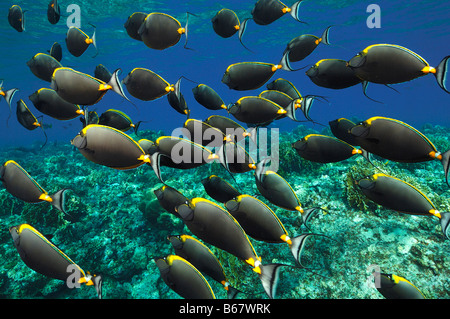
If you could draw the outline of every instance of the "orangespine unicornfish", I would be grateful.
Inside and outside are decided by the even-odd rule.
[[[177,213],[176,208],[177,207],[188,202],[189,199],[185,196],[179,191],[172,187],[167,185],[164,185],[158,189],[154,190],[154,193],[159,203],[163,209],[177,217],[180,218],[182,217]]]
[[[17,103],[16,114],[18,122],[25,128],[30,131],[35,129],[39,126],[41,128],[44,134],[45,140],[44,144],[40,147],[42,148],[46,145],[47,141],[47,135],[43,127],[42,123],[38,121],[38,119],[34,116],[25,103],[21,98]]]
[[[8,105],[10,112],[7,119],[7,124],[12,113],[11,104],[13,98],[15,94],[16,93],[20,90],[16,88],[10,89],[6,91],[3,90],[3,81],[1,81],[0,86],[0,95],[3,96]]]
[[[80,29],[74,26],[70,26],[66,34],[66,38],[65,39],[68,51],[74,56],[77,57],[81,56],[88,48],[92,44],[97,52],[93,57],[93,58],[98,55],[98,49],[96,43],[96,31],[94,25],[94,31],[92,37],[90,37]]]
[[[241,98],[233,104],[228,108],[228,112],[234,116],[238,120],[245,123],[250,124],[261,124],[273,121],[279,117],[286,114],[286,110],[279,105],[272,101],[265,98],[260,97],[256,96],[247,96]]]
[[[267,99],[275,103],[284,109],[291,103],[293,99],[287,94],[281,91],[275,90],[263,90],[258,96],[258,97]],[[287,116],[283,115],[276,119],[280,119],[285,117]]]
[[[141,146],[145,153],[151,155],[156,152],[157,152],[157,148],[156,143],[148,139],[143,138],[143,139],[138,140],[138,144]]]
[[[348,88],[363,82],[355,73],[354,70],[347,65],[347,61],[339,59],[322,59],[317,62],[306,71],[306,74],[312,82],[318,86],[331,89],[341,89]]]
[[[286,48],[284,52],[288,54],[288,58],[290,62],[296,62],[300,61],[304,59],[312,53],[317,47],[321,43],[326,45],[330,45],[329,38],[329,31],[332,26],[328,26],[324,31],[321,37],[318,37],[314,35],[306,34],[294,38],[288,43]]]
[[[238,36],[241,43],[248,51],[249,49],[242,43],[242,38],[246,29],[246,26],[249,19],[245,19],[241,24],[237,15],[234,11],[226,8],[224,8],[219,11],[216,14],[211,20],[213,29],[215,33],[224,38],[228,38],[232,36],[238,31]]]
[[[357,154],[362,154],[362,150],[358,149],[347,143],[334,137],[317,134],[310,134],[293,143],[292,146],[301,157],[312,162],[325,163],[331,163],[343,161]]]
[[[61,45],[57,42],[54,42],[52,46],[48,52],[49,52],[49,54],[59,62],[61,61],[62,57],[62,49]]]
[[[414,186],[398,178],[380,173],[367,177],[354,182],[368,198],[378,204],[386,208],[406,214],[416,215],[435,216],[439,218],[444,236],[450,238],[448,232],[448,228],[450,221],[450,212],[439,212],[427,196]]]
[[[227,107],[222,99],[217,92],[210,87],[205,84],[200,84],[192,89],[193,95],[196,101],[201,105],[210,110],[216,110],[227,109]]]
[[[226,136],[218,129],[202,121],[194,119],[188,119],[183,126],[187,131],[190,140],[195,143],[208,147],[219,147],[226,141]]]
[[[180,91],[178,86],[178,88],[173,91],[170,91],[167,95],[168,102],[171,107],[180,114],[185,115],[186,115],[188,119],[190,115],[190,111],[187,105],[187,103],[183,95]],[[177,81],[178,85],[179,87],[179,81],[178,83]]]
[[[256,253],[253,246],[250,241],[245,232],[234,217],[223,208],[213,202],[202,198],[193,198],[186,204],[181,205],[177,207],[177,211],[190,231],[197,237],[205,242],[218,248],[226,251],[251,266],[253,271],[258,273],[264,288],[269,297],[272,298],[275,292],[280,264],[272,264],[262,265],[262,259]]]
[[[290,185],[285,179],[275,172],[270,170],[265,170],[265,165],[271,158],[267,158],[256,164],[255,175],[255,181],[258,191],[271,203],[277,206],[290,211],[297,211],[301,213],[304,212],[299,199]]]
[[[97,65],[94,71],[94,77],[98,79],[103,81],[103,82],[107,83],[111,80],[112,76],[112,74],[104,65],[100,64],[98,65]]]
[[[217,115],[213,115],[208,117],[204,122],[220,130],[223,134],[227,136],[233,141],[238,142],[242,140],[246,137],[251,136],[251,133],[247,131],[244,127],[239,124],[231,119],[227,117]]]
[[[404,278],[393,274],[389,274],[378,272],[373,273],[374,281],[379,285],[375,285],[379,293],[387,299],[426,299],[419,289],[410,282]]]
[[[30,69],[33,74],[40,79],[47,82],[51,82],[53,73],[57,68],[61,68],[62,66],[60,62],[52,56],[48,54],[42,53],[38,53],[30,59],[27,63],[27,65]]]
[[[426,136],[411,126],[398,120],[384,117],[372,117],[351,128],[350,132],[354,137],[357,144],[362,148],[368,152],[389,160],[397,162],[414,163],[435,160],[439,160],[443,166],[446,183],[450,186],[448,179],[448,174],[450,166],[450,150],[441,153]]]
[[[124,78],[123,83],[126,87],[128,92],[134,97],[141,100],[146,101],[154,100],[159,98],[173,91],[179,96],[179,89],[175,90],[180,86],[170,84],[159,75],[150,70],[142,68],[135,68]]]
[[[99,117],[96,111],[88,111],[88,109],[87,108],[83,108],[85,109],[81,110],[82,113],[80,114],[84,115],[84,117],[80,117],[80,121],[83,123],[83,127],[86,127],[87,125],[94,124],[99,124]]]
[[[100,101],[105,94],[110,90],[112,90],[124,98],[129,101],[125,95],[122,87],[119,81],[118,76],[120,69],[115,70],[109,82],[102,81],[84,73],[76,71],[70,68],[62,67],[55,70],[52,76],[51,84],[51,88],[56,91],[59,96],[70,103],[81,105],[93,105]]]
[[[12,160],[8,160],[0,169],[0,179],[8,192],[15,197],[23,201],[30,203],[37,203],[48,202],[55,208],[63,213],[67,214],[64,207],[65,201],[65,192],[70,189],[66,188],[62,189],[51,195],[40,186],[19,164]]]
[[[17,5],[13,5],[13,6],[9,8],[8,17],[8,21],[9,23],[16,31],[21,32],[25,31],[25,18],[24,13],[27,11],[23,11],[21,7]]]
[[[142,121],[138,121],[135,125],[129,116],[123,112],[119,110],[113,109],[108,109],[100,115],[99,119],[98,124],[115,128],[123,132],[133,129],[134,133],[137,134],[138,129]]]
[[[58,0],[51,0],[48,5],[47,10],[47,15],[48,21],[52,24],[56,24],[59,22],[60,18],[60,7],[58,3]]]
[[[230,173],[243,173],[254,170],[256,167],[255,161],[247,151],[239,143],[235,143],[231,141],[227,140],[221,147],[217,149],[215,153],[217,158],[222,166]]]
[[[185,259],[176,255],[168,255],[165,257],[159,257],[154,259],[157,266],[160,272],[161,277],[167,286],[183,298],[188,299],[215,299],[215,295],[206,279],[197,268]]]
[[[147,13],[139,12],[134,12],[134,13],[130,15],[124,25],[124,27],[126,30],[128,35],[132,38],[139,41],[142,41],[141,36],[140,36],[138,31],[148,14]]]
[[[223,285],[227,292],[228,299],[234,299],[239,291],[231,286],[225,274],[223,267],[217,258],[208,247],[194,237],[187,235],[169,235],[167,238],[174,249],[176,255],[182,257],[193,265],[203,274],[205,274]]]
[[[339,139],[346,142],[351,145],[355,146],[359,144],[355,141],[355,137],[350,133],[351,128],[352,128],[357,124],[352,121],[348,119],[344,118],[338,118],[340,119],[333,120],[329,122],[330,129],[333,135]]]
[[[154,12],[147,15],[138,30],[138,34],[141,38],[145,45],[152,49],[163,50],[176,45],[180,40],[183,33],[186,37],[184,48],[188,49],[187,45],[188,39],[188,26],[189,16],[191,13],[186,12],[186,23],[184,27],[182,27],[179,21],[173,17],[164,13]]]
[[[226,84],[231,89],[239,91],[252,90],[257,89],[266,83],[274,75],[277,70],[282,69],[288,71],[293,71],[286,58],[285,54],[279,64],[275,64],[260,62],[241,62],[229,65],[222,78],[222,83]]]
[[[85,127],[71,140],[71,144],[75,146],[85,158],[97,164],[116,169],[122,170],[135,168],[146,163],[150,163],[150,156],[146,154],[139,144],[126,134],[121,131],[111,127],[95,124],[90,124]]]
[[[41,233],[29,224],[22,224],[8,228],[12,237],[14,245],[18,252],[20,257],[29,268],[45,276],[55,279],[64,281],[66,283],[71,282],[74,286],[83,283],[94,286],[97,292],[98,298],[102,298],[102,275],[91,275],[87,273],[74,262],[61,250],[57,246],[51,242]],[[72,281],[77,278],[77,282]]]
[[[308,121],[324,126],[323,124],[314,121],[309,115],[311,109],[314,101],[318,99],[325,99],[321,97],[313,95],[306,95],[306,96],[299,99],[292,100],[285,108],[285,116],[290,118],[291,119],[296,122],[305,122],[297,119],[296,112],[297,109],[300,108],[304,116],[307,120]]]
[[[267,84],[266,87],[269,90],[275,90],[280,91],[286,94],[292,98],[294,100],[303,98],[302,97],[302,96],[298,90],[291,82],[287,80],[282,78],[279,78]]]
[[[297,22],[302,22],[299,17],[299,10],[302,0],[296,2],[290,7],[286,6],[285,4],[278,0],[258,0],[254,6],[251,12],[253,19],[256,24],[263,25],[267,25],[277,20],[287,13],[289,13]]]
[[[210,176],[201,180],[201,182],[206,192],[210,197],[219,202],[224,203],[237,197],[241,195],[239,191],[229,183],[220,177],[215,175],[210,175]]]
[[[439,86],[448,93],[450,92],[446,85],[447,81],[448,67],[450,56],[444,57],[436,68],[430,66],[426,60],[414,52],[402,46],[390,44],[375,44],[367,47],[347,62],[348,66],[352,68],[357,76],[364,81],[381,84],[393,84],[406,82],[431,73],[434,75]]]

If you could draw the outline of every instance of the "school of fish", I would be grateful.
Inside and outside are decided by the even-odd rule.
[[[28,99],[38,111],[57,120],[80,118],[83,127],[70,142],[88,161],[117,170],[132,169],[147,164],[164,185],[154,193],[162,207],[182,221],[192,234],[171,235],[167,238],[175,254],[153,258],[162,278],[171,289],[184,298],[210,299],[216,297],[206,278],[216,280],[227,290],[228,298],[234,298],[240,291],[230,285],[223,267],[207,245],[212,245],[238,258],[254,271],[269,299],[275,296],[278,274],[283,267],[302,268],[301,255],[307,238],[326,235],[315,233],[289,234],[276,214],[264,201],[286,210],[297,212],[305,224],[320,208],[303,206],[289,183],[276,172],[266,169],[270,157],[256,161],[238,143],[245,139],[250,140],[254,130],[286,117],[298,122],[311,121],[309,111],[314,101],[323,97],[311,95],[302,96],[292,83],[282,78],[269,82],[278,70],[297,72],[291,65],[306,58],[320,45],[330,45],[329,33],[333,26],[327,26],[320,37],[306,34],[294,38],[287,44],[279,63],[251,62],[244,61],[230,65],[224,72],[222,82],[232,90],[247,91],[267,87],[258,95],[245,96],[227,106],[214,89],[205,84],[199,84],[192,91],[197,102],[209,110],[226,110],[233,118],[213,114],[204,121],[190,118],[190,113],[180,89],[181,77],[173,84],[149,69],[135,67],[120,81],[121,68],[110,72],[100,63],[91,75],[63,66],[61,45],[56,42],[48,53],[37,53],[26,63],[33,75],[47,83],[47,87],[38,88]],[[299,156],[311,162],[330,163],[343,161],[353,156],[361,155],[370,162],[372,154],[394,162],[413,163],[438,160],[443,166],[442,177],[449,186],[450,150],[438,150],[426,136],[408,124],[396,119],[376,116],[355,124],[344,117],[328,123],[334,136],[311,134],[291,144]],[[450,56],[445,56],[435,68],[418,54],[398,45],[381,43],[368,46],[347,61],[338,59],[321,59],[307,70],[305,75],[318,86],[337,90],[360,84],[366,96],[368,83],[387,85],[401,83],[432,73],[441,88],[448,93],[447,80]],[[131,130],[137,135],[141,121],[134,123],[122,110],[110,109],[99,115],[87,108],[98,103],[110,90],[132,104],[130,97],[143,101],[151,101],[166,96],[171,107],[187,118],[183,128],[189,132],[210,132],[194,140],[172,136],[161,136],[155,142],[145,139],[135,140],[125,132]],[[23,224],[10,227],[9,231],[19,255],[29,268],[48,277],[67,281],[69,265],[75,266],[81,275],[79,282],[94,286],[98,297],[102,298],[102,276],[86,272],[32,225]],[[439,212],[426,195],[409,183],[380,171],[354,182],[366,197],[384,207],[407,214],[433,216],[441,225],[444,240],[450,238],[450,212]],[[186,13],[186,25],[165,12],[136,12],[124,18],[124,27],[131,41],[141,41],[151,50],[166,50],[178,44],[184,34],[184,48],[188,49],[188,24],[190,13]],[[182,186],[176,189],[165,184],[161,168],[165,166],[185,170],[208,164],[216,160],[231,174],[253,173],[260,198],[242,192],[215,174],[199,181],[213,201],[200,197],[188,198],[183,195]],[[212,27],[218,36],[228,38],[237,33],[241,44],[250,51],[243,43],[244,32],[251,22],[261,25],[268,25],[288,14],[300,23],[301,0],[288,7],[278,0],[257,0],[251,12],[251,17],[241,22],[233,10],[224,8],[211,18]],[[0,168],[0,179],[9,194],[25,202],[34,203],[46,202],[62,213],[67,215],[64,204],[67,187],[51,195],[17,162],[8,159]],[[396,275],[379,273],[381,285],[378,289],[385,298],[424,298],[423,294],[409,281]],[[293,256],[293,264],[268,263],[259,256],[252,244],[252,240],[273,243],[287,244]],[[70,26],[66,35],[66,49],[75,57],[82,56],[92,45],[98,55],[95,32],[90,36],[78,28]],[[26,130],[45,129],[23,99],[18,99],[16,111],[17,120]],[[14,4],[9,10],[8,23],[18,32],[25,32],[25,10]],[[56,24],[61,19],[58,0],[50,0],[47,13],[49,23]],[[12,102],[19,88],[3,89],[2,83],[0,93],[5,99],[12,114]],[[180,163],[174,156],[177,150],[183,150],[191,156]],[[303,120],[297,118],[296,109],[302,110]]]

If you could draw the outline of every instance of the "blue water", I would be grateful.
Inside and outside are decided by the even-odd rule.
[[[381,11],[381,28],[367,28],[366,21],[369,15],[366,10],[371,1],[322,1],[305,0],[301,6],[300,18],[308,24],[299,23],[287,15],[269,25],[261,26],[249,21],[243,40],[253,53],[241,46],[236,35],[225,40],[213,32],[210,19],[222,8],[234,9],[241,20],[249,17],[254,1],[63,1],[59,3],[63,16],[57,25],[51,25],[46,17],[47,1],[1,1],[0,9],[4,17],[1,23],[0,69],[5,89],[16,87],[20,89],[12,103],[13,114],[8,126],[1,124],[1,145],[27,145],[35,141],[41,143],[44,138],[40,130],[28,131],[17,123],[15,116],[16,100],[23,99],[36,116],[41,115],[27,98],[30,94],[42,87],[49,87],[50,83],[40,80],[31,73],[26,62],[37,53],[47,51],[55,41],[63,46],[62,64],[92,75],[96,65],[102,63],[112,71],[120,67],[122,80],[134,67],[144,67],[156,72],[173,85],[180,76],[209,85],[218,92],[226,103],[233,103],[243,96],[259,94],[264,88],[246,92],[233,91],[220,81],[228,65],[238,62],[251,61],[278,63],[286,45],[293,37],[307,33],[319,36],[327,26],[334,25],[330,32],[330,46],[321,45],[305,60],[294,63],[294,67],[311,65],[323,58],[338,58],[347,60],[369,45],[379,43],[397,44],[408,48],[425,58],[432,66],[436,66],[450,52],[449,23],[450,4],[445,1],[378,1]],[[312,94],[325,96],[330,103],[316,102],[309,115],[316,121],[323,124],[340,117],[355,117],[362,120],[377,115],[395,118],[419,128],[425,123],[449,126],[449,95],[439,88],[432,74],[394,86],[398,93],[382,85],[369,84],[368,95],[385,103],[372,102],[364,96],[360,85],[338,91],[317,87],[305,74],[305,70],[295,72],[277,71],[271,80],[281,77],[291,81],[303,95]],[[128,36],[123,25],[129,15],[137,11],[149,12],[158,11],[172,15],[185,25],[187,10],[197,16],[190,16],[188,46],[194,50],[183,49],[185,35],[176,46],[161,51],[153,50]],[[121,109],[135,121],[143,120],[142,129],[163,130],[167,134],[184,123],[185,117],[172,109],[165,97],[149,102],[144,102],[128,95],[137,108],[111,91],[100,102],[91,108],[100,113],[110,108]],[[90,23],[97,27],[97,42],[99,53],[94,59],[95,50],[91,47],[81,57],[75,58],[66,50],[65,37],[67,29],[67,6],[72,3],[81,6],[81,29],[91,36],[94,30]],[[82,127],[78,119],[63,122],[44,116],[43,122],[52,126],[47,132],[49,141],[69,142]],[[190,90],[197,84],[182,80],[181,90],[191,111],[191,118],[204,119],[212,114],[226,115],[226,111],[209,111],[196,102]],[[7,15],[9,7],[18,3],[26,12],[26,31],[20,34],[8,24]],[[298,124],[287,118],[277,122],[281,130],[291,130]],[[9,113],[6,103],[1,100],[2,117],[6,119]],[[292,1],[285,1],[290,6]]]

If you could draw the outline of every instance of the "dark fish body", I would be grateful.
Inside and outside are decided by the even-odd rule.
[[[349,144],[336,138],[328,136],[316,134],[310,134],[292,144],[292,146],[301,157],[310,161],[322,163],[330,163],[339,162],[347,159],[356,154],[360,154],[362,152]]]
[[[51,82],[52,76],[55,70],[62,67],[61,63],[51,55],[43,53],[38,53],[31,59],[27,62],[27,65],[35,76],[44,81]]]
[[[206,108],[210,110],[218,110],[227,108],[222,99],[212,88],[204,84],[200,84],[193,88],[192,90],[195,100],[200,104]]]
[[[68,102],[61,98],[54,90],[46,88],[41,88],[28,97],[36,108],[38,110],[42,113],[56,119],[61,120],[68,120],[73,119],[83,114],[83,112],[78,105]]]
[[[217,12],[215,16],[211,20],[213,28],[216,34],[224,38],[228,38],[234,35],[238,31],[240,27],[240,23],[238,18],[235,12],[229,9],[224,8]]]
[[[210,197],[219,202],[224,203],[237,197],[241,195],[241,193],[226,181],[216,175],[212,175],[207,178],[203,179],[201,182],[206,192]]]
[[[267,25],[277,20],[287,13],[289,13],[298,21],[297,13],[298,7],[301,1],[296,2],[292,7],[288,7],[279,0],[258,0],[254,6],[251,12],[253,19],[257,24],[262,25]]]
[[[25,20],[24,13],[21,7],[17,5],[13,5],[9,10],[8,15],[8,21],[11,26],[19,32],[23,32],[25,29]]]
[[[130,117],[123,112],[119,110],[112,109],[108,109],[108,110],[102,113],[99,118],[98,124],[112,127],[121,131],[125,132],[131,129],[137,130],[136,126],[132,121]]]
[[[62,49],[61,45],[57,42],[55,42],[52,46],[50,50],[49,49],[49,54],[53,57],[59,62],[61,61],[62,57]]]
[[[282,107],[270,100],[263,98],[255,96],[248,96],[240,99],[229,108],[229,113],[233,115],[236,119],[242,122],[249,124],[262,124],[273,121],[286,113],[286,112]]]
[[[139,41],[142,41],[141,37],[138,32],[140,28],[148,14],[140,12],[135,12],[131,15],[130,15],[124,25],[124,27],[126,30],[128,35],[132,38]]]
[[[37,121],[37,119],[31,112],[22,99],[20,99],[17,103],[16,113],[18,122],[24,127],[29,130],[33,130],[42,125]]]
[[[47,11],[47,15],[48,21],[52,24],[56,24],[59,22],[60,18],[60,7],[57,0],[51,0],[48,5]]]
[[[231,89],[239,91],[249,90],[253,90],[258,88],[265,84],[281,66],[273,64],[260,62],[241,62],[230,65],[226,70],[222,78],[222,82],[228,86]]]
[[[112,74],[104,65],[100,64],[98,65],[97,65],[94,71],[94,77],[106,83],[107,83],[111,80],[112,76]]]
[[[85,158],[97,164],[117,169],[129,169],[134,168],[149,162],[149,159],[137,142],[124,133],[111,127],[96,124],[92,124],[87,126],[76,136],[71,140],[71,144],[75,146]]]
[[[288,53],[288,57],[290,62],[296,62],[300,61],[304,59],[312,53],[317,47],[320,43],[329,44],[329,29],[332,27],[328,27],[323,33],[321,37],[316,37],[318,36],[307,34],[301,35],[292,39],[287,45],[286,50],[285,48],[285,53]]]
[[[193,265],[183,258],[175,255],[169,255],[164,258],[156,258],[155,261],[163,280],[172,290],[185,299],[216,299],[210,286],[204,277]]]
[[[250,136],[250,133],[246,129],[236,122],[227,117],[217,115],[213,115],[208,117],[204,122],[220,130],[223,134],[227,136],[231,135],[230,138],[236,142],[238,142],[245,138],[246,136]]]
[[[183,33],[185,33],[185,28],[182,28],[180,22],[168,14],[155,12],[147,15],[140,28],[138,33],[144,43],[150,48],[160,50],[166,49],[178,43]]]
[[[416,287],[410,282],[404,278],[393,274],[375,273],[374,276],[378,276],[379,282],[379,287],[376,287],[379,292],[387,299],[425,299],[424,295],[420,292],[418,288]]]
[[[245,149],[245,148],[236,143],[228,141],[222,145],[216,153],[220,162],[225,169],[232,173],[243,173],[254,170],[256,166],[254,159],[250,155]]]
[[[147,69],[141,68],[135,68],[126,76],[122,83],[126,86],[128,92],[134,97],[144,101],[148,101],[157,99],[167,94],[174,89],[172,86],[159,75]]]
[[[220,130],[204,122],[197,120],[193,119],[189,119],[184,123],[183,127],[189,132],[190,140],[195,143],[205,146],[210,147],[219,147],[223,144],[226,137]]]
[[[97,50],[96,43],[95,30],[91,39],[86,33],[85,33],[77,27],[71,26],[68,30],[66,34],[66,39],[65,39],[68,51],[74,56],[77,57],[81,56],[88,48],[92,44]]]
[[[263,202],[249,195],[241,195],[226,202],[225,205],[230,214],[236,219],[249,237],[261,241],[272,243],[284,243],[287,239],[287,233],[282,223],[271,209]]]
[[[155,196],[157,197],[158,201],[162,208],[163,208],[168,212],[179,218],[182,218],[177,212],[175,208],[183,204],[187,203],[189,199],[186,197],[179,191],[169,186],[165,185],[154,191]]]
[[[333,120],[329,122],[329,124],[332,134],[337,138],[348,143],[349,144],[354,146],[358,145],[353,135],[351,135],[350,130],[357,124],[345,118],[338,118],[340,119]]]
[[[187,103],[182,93],[180,92],[176,93],[175,91],[170,91],[167,95],[168,102],[169,104],[174,110],[183,115],[187,115],[189,118],[190,111],[187,105]]]
[[[147,154],[151,155],[157,152],[157,147],[155,143],[155,142],[152,141],[147,139],[140,139],[138,142],[138,143],[144,151]]]
[[[273,102],[278,105],[282,108],[284,109],[288,107],[290,103],[292,103],[293,99],[288,95],[285,93],[281,91],[275,90],[266,90],[261,92],[257,97],[264,98]],[[286,116],[283,115],[276,119],[280,119]]]
[[[355,73],[353,69],[347,66],[347,62],[345,60],[335,59],[324,59],[319,61],[308,70],[306,74],[310,79],[313,83],[321,87],[333,89],[342,89],[347,88],[353,86],[362,82],[362,81]]]
[[[302,96],[295,86],[289,81],[282,78],[280,78],[271,82],[266,85],[267,89],[280,91],[286,94],[292,98],[294,100],[298,99],[302,99]]]

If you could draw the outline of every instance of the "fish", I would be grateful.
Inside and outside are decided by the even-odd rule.
[[[94,71],[94,77],[98,79],[103,81],[103,82],[107,83],[111,80],[112,76],[112,73],[102,64],[98,64],[100,65],[97,65]]]
[[[287,56],[290,62],[296,62],[300,61],[304,59],[312,53],[317,47],[321,43],[326,45],[330,45],[329,36],[329,31],[332,26],[328,26],[323,32],[321,37],[309,34],[304,34],[294,38],[288,43],[284,52]]]
[[[21,200],[28,203],[37,203],[48,202],[56,209],[64,214],[68,214],[66,211],[64,206],[65,202],[65,195],[69,188],[63,188],[51,195],[40,186],[29,174],[26,170],[13,160],[7,160],[0,168],[0,180],[8,193]]]
[[[287,55],[285,54],[279,64],[266,63],[262,62],[240,62],[229,65],[223,75],[222,79],[222,83],[226,84],[231,89],[239,91],[254,90],[259,88],[265,84],[274,75],[277,70],[282,69],[288,71],[293,71],[287,60]]]
[[[57,0],[51,0],[48,5],[47,11],[47,15],[48,21],[52,24],[56,24],[59,22],[60,18],[60,7]]]
[[[190,231],[197,237],[206,243],[210,244],[231,254],[243,261],[252,268],[252,270],[258,274],[265,291],[270,298],[274,297],[278,277],[278,273],[282,264],[262,264],[262,259],[257,254],[247,235],[235,218],[226,210],[213,202],[203,198],[199,197],[191,199],[187,204],[181,205],[177,207],[177,211]]]
[[[295,142],[291,145],[301,157],[309,161],[321,163],[331,163],[340,162],[349,158],[357,154],[361,154],[364,152],[345,142],[334,137],[318,134],[310,134]]]
[[[21,32],[25,31],[25,18],[24,13],[27,11],[23,11],[21,7],[18,5],[14,5],[9,8],[8,17],[8,21],[9,23],[16,31]]]
[[[206,192],[210,197],[219,202],[224,203],[237,197],[241,195],[239,191],[229,183],[220,177],[216,175],[210,175],[210,176],[201,180],[201,182]]]
[[[281,107],[281,106],[270,100],[256,96],[246,96],[241,98],[233,104],[228,108],[229,113],[235,117],[239,121],[249,124],[262,124],[273,121],[278,118],[282,115],[286,114],[286,110]]]
[[[1,81],[0,84],[0,96],[3,96],[8,105],[10,111],[9,115],[7,119],[7,124],[8,122],[12,112],[11,105],[14,96],[19,90],[18,88],[14,88],[4,91],[3,88],[3,81]]]
[[[306,71],[306,74],[311,81],[318,86],[321,87],[338,90],[346,88],[351,87],[364,82],[361,78],[356,75],[354,70],[347,65],[347,61],[340,59],[321,59],[312,66]]]
[[[185,299],[215,299],[215,295],[207,281],[197,268],[182,257],[175,255],[168,255],[164,257],[153,258],[160,272],[161,277],[168,287]]]
[[[146,16],[138,31],[138,33],[145,45],[150,48],[158,50],[164,50],[177,44],[180,41],[182,33],[186,35],[186,40],[184,48],[187,48],[189,13],[186,13],[186,24],[183,28],[178,20],[168,14],[156,12],[152,12]]]
[[[446,86],[447,73],[450,56],[444,57],[436,68],[430,66],[427,61],[416,53],[404,47],[393,44],[375,44],[367,47],[348,61],[348,66],[353,69],[356,75],[361,79],[372,83],[385,84],[395,84],[413,80],[419,77],[429,74],[433,74],[438,84],[445,92],[450,93],[449,89]]]
[[[181,217],[176,210],[176,206],[177,207],[188,202],[189,199],[179,191],[172,187],[167,185],[163,185],[163,186],[153,191],[159,203],[163,209],[177,217],[181,219]]]
[[[29,109],[25,103],[21,98],[17,103],[16,114],[18,122],[25,128],[30,131],[35,129],[39,126],[41,128],[43,132],[45,137],[45,141],[43,145],[40,147],[42,148],[46,145],[47,141],[47,135],[43,127],[42,123],[38,121],[38,120]]]
[[[102,275],[90,275],[89,271],[87,273],[68,256],[54,244],[51,242],[41,233],[32,226],[26,223],[10,227],[9,231],[13,241],[14,245],[18,252],[20,257],[29,268],[45,276],[55,279],[64,281],[64,283],[68,283],[78,277],[79,281],[71,284],[79,284],[83,283],[89,286],[94,286],[99,299],[102,298]]]
[[[188,138],[193,142],[202,145],[206,147],[220,147],[225,142],[226,138],[222,131],[202,121],[194,119],[189,119],[184,123],[183,127]]]
[[[128,35],[133,39],[140,41],[142,41],[141,37],[138,31],[143,23],[148,14],[147,13],[139,12],[134,12],[134,13],[130,15],[124,25],[124,27],[126,30]]]
[[[146,154],[139,144],[126,134],[121,131],[111,127],[97,124],[90,124],[83,128],[71,141],[71,145],[75,146],[85,158],[94,163],[119,170],[125,170],[135,168],[147,163],[151,163],[150,155]]]
[[[196,101],[201,105],[210,110],[216,110],[227,109],[227,107],[222,99],[217,92],[207,85],[205,84],[200,84],[192,89],[193,95]]]
[[[348,119],[344,118],[338,118],[340,119],[336,119],[329,122],[329,126],[332,133],[335,137],[346,142],[351,145],[356,146],[358,145],[356,141],[355,142],[355,138],[350,132],[351,128],[352,128],[357,124],[352,121]]]
[[[256,164],[254,160],[248,152],[242,146],[237,143],[227,140],[217,151],[215,154],[221,165],[230,173],[243,173],[254,170],[256,168]]]
[[[138,140],[138,144],[141,146],[145,153],[151,155],[157,152],[157,148],[156,143],[148,139],[143,138],[143,139]]]
[[[250,137],[251,133],[238,123],[227,117],[222,116],[218,115],[212,115],[203,121],[206,123],[220,130],[224,135],[230,137],[228,138],[237,143],[244,139],[246,137]]]
[[[190,109],[188,108],[187,103],[182,93],[177,88],[177,92],[173,91],[170,91],[167,95],[168,102],[171,107],[180,114],[185,115],[189,118],[190,113]]]
[[[98,123],[100,125],[109,126],[117,129],[123,132],[133,129],[134,133],[137,134],[138,129],[142,121],[138,121],[135,125],[129,116],[123,112],[119,110],[113,109],[108,109],[100,115]]]
[[[57,42],[54,42],[50,50],[49,49],[49,54],[59,62],[62,60],[62,49],[61,45]]]
[[[232,36],[238,31],[238,36],[241,43],[247,50],[248,48],[243,44],[242,40],[246,27],[248,19],[243,20],[242,24],[241,24],[237,15],[233,10],[225,8],[219,10],[211,20],[213,29],[215,33],[223,38],[228,38]]]
[[[387,299],[426,299],[420,290],[410,282],[404,278],[394,274],[389,274],[377,272],[374,274],[376,282],[379,282],[379,286],[375,286],[382,296],[383,295]]]
[[[325,99],[320,96],[312,95],[305,95],[307,96],[297,99],[293,100],[284,108],[285,112],[284,116],[289,118],[296,122],[304,122],[303,120],[299,120],[296,115],[296,110],[300,108],[302,112],[307,121],[314,122],[312,123],[323,125],[319,123],[314,121],[309,115],[309,113],[313,105],[313,102],[318,99]]]
[[[426,195],[414,186],[398,178],[382,173],[377,173],[354,182],[367,198],[386,208],[403,213],[413,215],[434,216],[440,219],[443,235],[450,239],[448,232],[448,226],[450,222],[450,212],[439,212],[434,205]]]
[[[183,234],[184,235],[169,235],[167,238],[174,249],[176,255],[183,258],[195,266],[202,274],[206,274],[217,282],[221,283],[227,292],[228,299],[234,299],[239,291],[236,288],[232,287],[228,279],[225,274],[223,267],[217,258],[209,248],[201,242],[192,236]]]
[[[288,13],[297,21],[301,22],[299,15],[299,10],[302,0],[295,2],[290,8],[278,0],[258,0],[255,4],[251,12],[252,17],[256,24],[261,25],[267,25],[272,23],[280,18],[287,13]]]
[[[290,211],[297,211],[301,213],[304,211],[300,202],[296,194],[289,183],[280,175],[273,171],[265,170],[265,164],[271,159],[267,158],[256,164],[256,168],[254,173],[255,177],[255,183],[260,194],[271,203],[277,206]]]
[[[280,91],[286,94],[291,97],[292,100],[302,99],[302,95],[301,94],[295,86],[291,82],[287,80],[282,78],[279,78],[267,84],[266,87],[269,90],[275,90]]]
[[[157,99],[173,91],[179,96],[179,86],[180,78],[177,83],[178,84],[172,85],[170,84],[159,75],[150,70],[143,68],[135,68],[124,78],[123,83],[126,87],[129,94],[136,98],[144,101],[148,101]]]
[[[118,76],[120,69],[115,70],[111,79],[108,83],[106,83],[89,75],[66,67],[64,67],[55,69],[51,81],[51,88],[56,91],[61,98],[70,103],[86,106],[87,105],[93,105],[100,101],[106,93],[110,90],[114,91],[128,101],[130,100],[125,95],[122,87],[118,79]]]
[[[61,63],[51,55],[43,53],[38,53],[30,59],[27,63],[27,65],[30,69],[33,74],[40,79],[50,83],[52,79],[52,76],[55,70],[62,67]]]
[[[395,119],[384,117],[376,116],[368,119],[354,126],[350,130],[350,134],[354,136],[356,142],[360,147],[368,152],[389,160],[397,162],[410,163],[424,162],[438,159],[443,166],[446,183],[450,186],[448,179],[448,173],[450,166],[450,150],[440,153],[426,136],[408,124]]]
[[[281,91],[275,90],[263,90],[258,96],[258,97],[267,99],[275,103],[284,109],[289,106],[289,105],[293,100],[289,95]],[[281,115],[281,116],[276,119],[279,119],[286,117],[284,116],[286,115]]]
[[[94,26],[94,31],[92,37],[90,37],[80,29],[74,26],[70,26],[66,34],[66,39],[65,37],[66,45],[68,50],[72,55],[76,57],[80,57],[88,49],[90,45],[93,45],[97,53],[92,57],[95,58],[98,54],[98,50],[96,42],[96,31]]]

